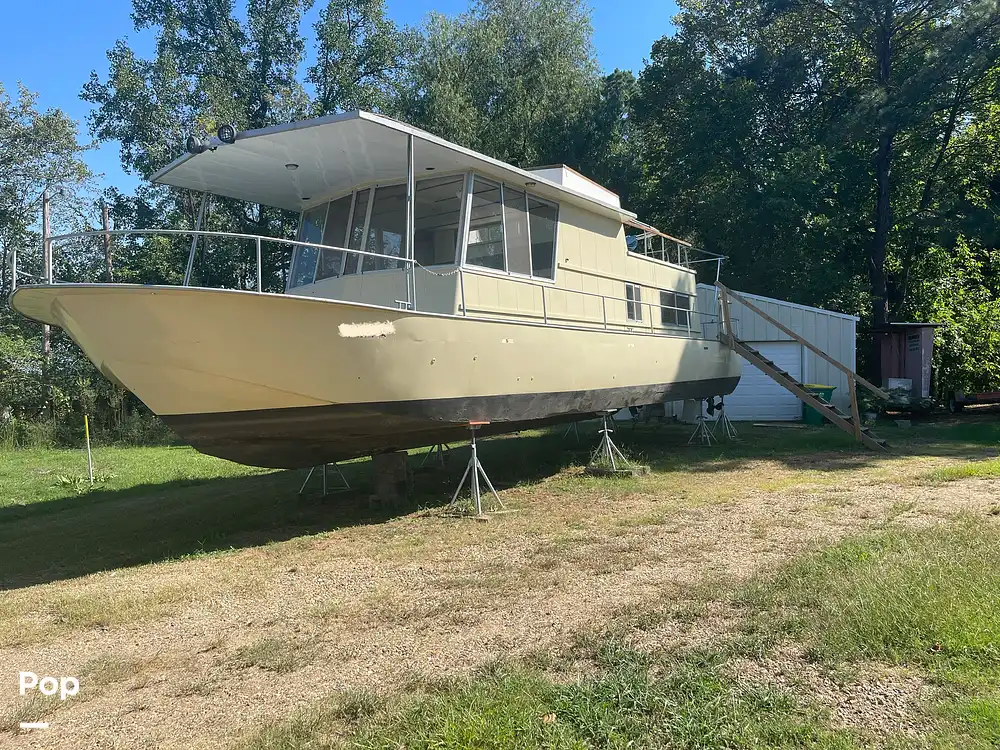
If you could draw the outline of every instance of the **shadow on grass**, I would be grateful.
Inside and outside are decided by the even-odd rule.
[[[301,498],[297,493],[306,471],[286,471],[202,480],[179,480],[115,490],[98,490],[30,505],[0,507],[0,589],[18,588],[116,568],[229,549],[249,547],[354,525],[379,523],[421,507],[441,506],[449,502],[468,460],[468,448],[464,446],[453,449],[447,467],[415,472],[412,504],[407,508],[386,508],[369,502],[371,483],[369,461],[357,461],[342,466],[353,490],[321,497],[317,476]],[[882,458],[857,447],[849,436],[831,427],[807,429],[737,425],[743,441],[703,447],[685,445],[692,427],[667,423],[662,426],[617,426],[616,439],[632,456],[639,456],[657,472],[679,471],[705,473],[734,470],[758,459],[778,460],[798,469],[816,467],[831,471],[854,469]],[[561,427],[482,441],[480,456],[497,489],[536,482],[568,466],[584,464],[597,440],[598,422],[580,423],[578,442]],[[879,429],[903,453],[978,457],[995,450],[1000,438],[1000,420],[992,414],[980,419],[943,421],[901,429]],[[414,452],[410,462],[416,470],[424,455]]]

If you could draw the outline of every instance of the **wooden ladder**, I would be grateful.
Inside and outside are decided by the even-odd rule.
[[[746,298],[717,283],[722,311],[723,325],[720,330],[720,339],[752,364],[841,429],[854,435],[855,439],[872,450],[888,451],[888,443],[861,423],[857,395],[857,384],[860,384],[882,399],[888,399],[888,394],[824,352],[784,325]],[[733,333],[729,304],[734,299],[847,375],[851,402],[851,414],[846,414],[808,391],[804,385]]]

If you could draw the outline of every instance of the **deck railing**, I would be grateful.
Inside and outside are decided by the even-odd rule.
[[[717,338],[709,332],[721,320],[718,311],[710,312],[559,287],[549,282],[509,275],[502,276],[472,267],[457,266],[443,273],[423,266],[414,259],[310,242],[243,233],[193,229],[136,229],[132,230],[92,230],[51,236],[45,249],[44,276],[30,274],[17,268],[17,253],[11,253],[13,288],[18,287],[18,279],[28,279],[31,284],[59,284],[52,271],[54,249],[59,243],[91,239],[107,242],[114,237],[192,237],[182,286],[190,286],[198,240],[204,238],[247,240],[252,243],[256,271],[255,290],[263,293],[262,246],[266,243],[295,247],[304,247],[358,256],[357,273],[342,278],[403,270],[409,277],[406,282],[407,300],[396,299],[382,306],[418,310],[415,278],[417,269],[433,276],[458,275],[459,315],[467,317],[492,318],[504,320],[540,320],[544,325],[611,330],[689,338]],[[536,310],[491,309],[481,306],[468,306],[466,298],[466,276],[498,279],[539,289],[541,313]],[[553,309],[553,297],[600,300],[601,317],[575,315]],[[395,268],[363,271],[365,257],[398,264]],[[662,310],[671,310],[675,324],[663,324]],[[642,312],[629,318],[629,310]],[[687,297],[697,305],[697,295]],[[661,291],[652,287],[642,286],[646,290]],[[625,315],[616,314],[624,309]]]

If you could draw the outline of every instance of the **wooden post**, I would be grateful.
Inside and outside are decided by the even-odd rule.
[[[42,195],[42,226],[43,272],[46,285],[52,283],[52,271],[53,267],[50,240],[50,209],[48,188],[44,188]],[[43,324],[43,355],[48,359],[51,354],[51,333],[49,324]]]
[[[106,270],[106,279],[108,283],[113,282],[113,273],[110,228],[109,208],[106,202],[102,200],[102,226],[104,233],[103,239],[105,256]]]
[[[725,337],[723,340],[732,347],[734,338],[732,330],[732,324],[730,314],[729,300],[728,293],[728,289],[718,284],[718,287],[721,293],[720,298],[722,309],[723,322],[725,330]]]
[[[848,377],[848,382],[850,393],[850,398],[851,410],[855,439],[860,442],[862,439],[862,427],[860,419],[860,413],[857,395],[857,384],[853,375]]]

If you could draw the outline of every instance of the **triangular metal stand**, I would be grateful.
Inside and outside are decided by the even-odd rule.
[[[577,444],[580,442],[580,436],[579,431],[578,422],[572,422],[566,429],[563,435],[564,439],[568,437],[572,434],[575,436]]]
[[[437,456],[437,463],[444,469],[446,457],[446,451],[450,453],[450,447],[446,444],[436,444],[429,449],[425,454],[418,468],[424,468],[428,461]]]
[[[602,436],[599,444],[592,453],[587,469],[605,469],[609,467],[612,472],[632,469],[633,465],[622,453],[612,439],[613,429],[609,424],[609,420],[617,410],[613,410],[602,414],[603,424],[599,432]]]
[[[725,409],[724,400],[720,398],[720,405],[717,409],[719,415],[716,419],[711,429],[712,436],[719,440],[718,432],[721,428],[721,436],[729,441],[739,441],[740,439],[738,432],[730,419],[729,419]]]
[[[697,426],[687,442],[688,445],[696,443],[707,446],[711,445],[714,439],[713,433],[707,425],[707,421],[703,413],[703,400],[699,398],[699,410],[696,418]]]
[[[299,495],[303,494],[309,482],[317,468],[322,468],[322,496],[324,497],[333,492],[341,492],[351,489],[349,484],[337,463],[331,464],[324,464],[320,467],[311,467],[298,493]],[[330,488],[328,485],[328,466],[332,466],[340,480],[342,484],[339,486]]]
[[[471,455],[460,483],[454,494],[450,505],[455,506],[468,477],[476,516],[483,516],[483,509],[480,485],[480,475],[485,482],[501,510],[506,510],[506,506],[502,502],[478,458],[476,436],[476,432],[480,426],[489,422],[469,422],[469,427],[471,434]]]

